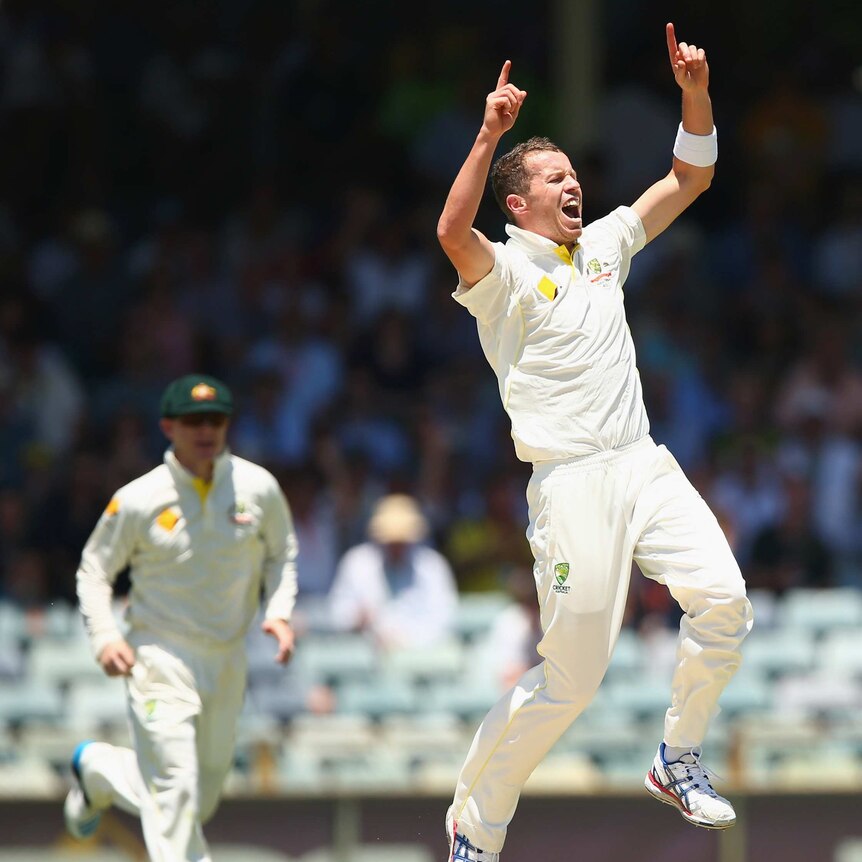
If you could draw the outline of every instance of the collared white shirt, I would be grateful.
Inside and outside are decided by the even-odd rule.
[[[630,207],[622,207],[586,227],[571,257],[566,249],[541,236],[507,224],[508,242],[494,243],[495,261],[492,271],[470,289],[461,280],[453,296],[476,317],[482,348],[498,379],[500,395],[511,422],[517,457],[528,462],[568,459],[624,446],[645,436],[649,430],[632,338],[626,321],[622,289],[634,254],[643,248],[646,240],[642,221]]]
[[[130,565],[131,587],[127,617],[130,630],[195,642],[202,646],[238,642],[245,634],[265,592],[267,618],[290,619],[296,595],[296,541],[288,505],[275,478],[262,467],[225,452],[216,459],[212,483],[207,491],[177,460],[172,450],[166,451],[164,463],[120,489],[108,505],[85,546],[77,575],[78,598],[95,655],[109,642],[122,638],[111,610],[112,586],[119,572]]]

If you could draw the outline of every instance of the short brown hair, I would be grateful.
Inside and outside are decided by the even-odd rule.
[[[514,221],[512,214],[505,202],[509,194],[525,195],[529,190],[531,175],[526,166],[526,157],[533,152],[548,151],[562,152],[561,148],[546,137],[534,137],[518,144],[494,162],[490,174],[491,184],[496,201],[508,219]]]

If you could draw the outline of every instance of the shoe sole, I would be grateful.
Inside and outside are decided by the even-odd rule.
[[[736,822],[735,818],[730,821],[718,823],[714,822],[699,820],[690,812],[678,798],[661,785],[657,783],[650,772],[645,776],[644,786],[653,798],[663,803],[670,805],[676,809],[686,821],[698,827],[713,830],[722,830],[732,827]]]

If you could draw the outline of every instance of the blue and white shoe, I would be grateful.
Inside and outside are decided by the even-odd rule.
[[[98,827],[101,816],[101,810],[94,807],[91,803],[84,788],[81,772],[80,761],[83,750],[91,743],[85,740],[76,747],[71,760],[71,768],[73,776],[73,784],[66,797],[64,804],[64,817],[67,830],[73,837],[83,840],[93,835]]]
[[[685,820],[698,826],[711,829],[723,829],[733,826],[736,821],[735,811],[729,801],[716,793],[710,782],[708,770],[700,764],[700,749],[694,749],[679,760],[668,763],[665,757],[665,745],[662,741],[655,758],[652,769],[648,772],[644,782],[646,790],[658,800],[677,808]]]
[[[447,835],[450,847],[449,862],[499,862],[500,856],[498,852],[485,851],[477,847],[466,837],[458,831],[458,825],[452,820],[451,809],[446,821]]]

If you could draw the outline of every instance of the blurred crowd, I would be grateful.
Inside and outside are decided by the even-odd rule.
[[[115,489],[158,463],[164,446],[157,424],[159,395],[167,381],[195,369],[219,376],[233,386],[239,407],[230,435],[232,449],[276,473],[292,507],[298,533],[300,598],[328,595],[343,555],[366,540],[370,513],[385,494],[406,494],[418,501],[428,529],[422,537],[448,560],[459,592],[511,589],[520,597],[531,559],[525,537],[528,466],[514,459],[509,427],[470,317],[450,299],[456,276],[436,245],[435,222],[450,183],[469,147],[504,56],[512,56],[517,84],[531,92],[517,134],[553,133],[548,60],[549,4],[537,4],[529,19],[497,15],[492,38],[484,21],[501,3],[412,9],[413,27],[383,5],[328,2],[191,2],[112,4],[6,0],[0,17],[0,597],[32,610],[74,597],[74,574],[84,542]],[[734,57],[734,30],[702,36],[711,61],[721,154],[714,187],[673,229],[639,255],[627,284],[627,303],[654,439],[668,445],[726,528],[750,586],[779,593],[796,586],[862,585],[862,70],[813,39],[806,49],[751,70]],[[642,45],[636,14],[629,17],[630,62],[606,73],[593,144],[571,154],[584,188],[587,222],[634,198],[667,171],[678,115],[677,90],[667,72],[661,25]],[[675,613],[663,588],[635,578],[629,622],[671,621]],[[502,216],[489,205],[480,215],[493,239],[503,238]]]

